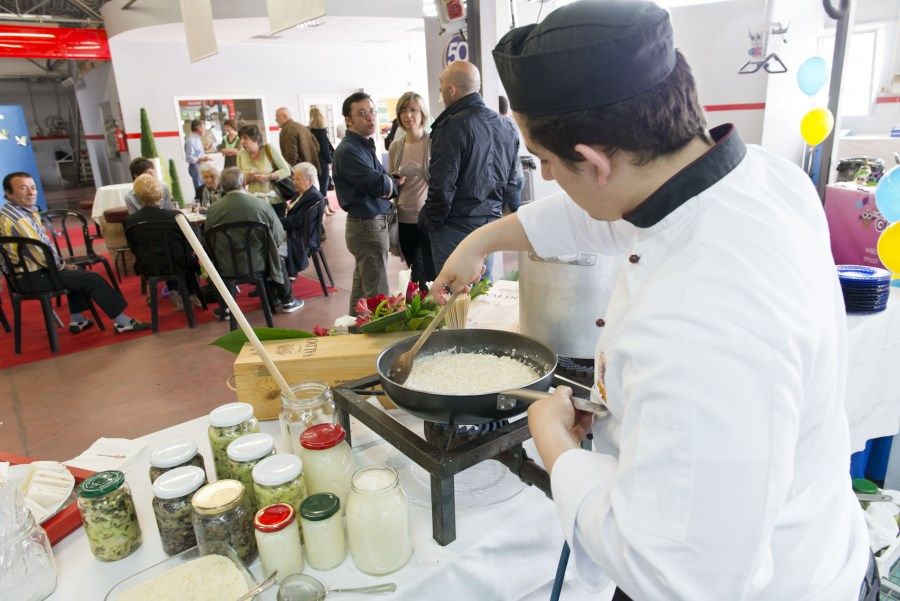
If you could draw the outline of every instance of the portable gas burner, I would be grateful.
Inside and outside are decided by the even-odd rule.
[[[369,403],[366,399],[371,395],[386,395],[380,388],[380,379],[377,374],[341,385],[333,390],[338,419],[347,434],[347,442],[351,444],[350,416],[354,417],[427,472],[430,476],[433,537],[440,545],[447,545],[456,539],[456,528],[454,475],[487,459],[493,459],[505,465],[526,484],[536,486],[550,498],[550,475],[527,456],[522,443],[531,437],[526,419],[494,421],[475,425],[462,425],[425,421],[425,439],[397,421],[381,408]],[[577,383],[559,376],[554,376],[552,386],[565,385],[578,389],[585,389]]]

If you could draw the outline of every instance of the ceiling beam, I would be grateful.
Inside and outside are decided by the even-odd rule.
[[[43,23],[72,23],[93,26],[102,25],[102,20],[71,17],[59,17],[47,15],[0,13],[0,22],[10,21],[19,22],[25,22],[34,24]]]
[[[83,0],[68,0],[69,3],[76,6],[92,18],[99,20],[102,20],[102,15],[83,2]]]
[[[36,4],[27,10],[23,13],[21,14],[29,14],[33,13],[42,7],[50,2],[50,0],[42,0],[42,1]]]

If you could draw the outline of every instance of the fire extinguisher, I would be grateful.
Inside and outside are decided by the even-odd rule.
[[[123,152],[127,151],[126,134],[121,128],[117,127],[114,132],[114,136],[116,141],[116,145],[119,152]]]

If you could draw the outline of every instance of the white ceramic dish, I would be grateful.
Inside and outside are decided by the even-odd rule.
[[[75,485],[75,478],[66,468],[57,462],[40,461],[29,464],[22,464],[10,466],[9,471],[9,480],[23,489],[23,496],[40,506],[45,515],[40,520],[41,524],[55,515],[67,504]],[[43,469],[47,469],[51,473],[57,476],[52,483],[40,482],[41,494],[26,492],[22,485],[30,486],[35,477],[33,477]]]

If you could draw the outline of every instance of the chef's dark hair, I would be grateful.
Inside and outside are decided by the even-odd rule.
[[[530,138],[557,156],[572,170],[585,158],[573,148],[578,144],[605,147],[609,150],[623,150],[635,156],[634,165],[644,165],[658,157],[679,150],[697,136],[707,139],[705,117],[697,96],[695,83],[690,67],[682,54],[676,50],[676,63],[674,69],[661,83],[638,95],[616,103],[566,114],[545,116],[529,116],[523,113]]]

